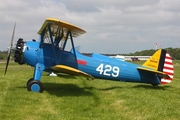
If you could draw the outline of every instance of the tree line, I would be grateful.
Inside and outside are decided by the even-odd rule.
[[[134,52],[136,53],[122,54],[120,52],[120,55],[129,56],[151,56],[157,51],[155,49],[151,49],[149,50],[145,50]],[[174,48],[168,47],[170,48],[165,48],[165,49],[171,56],[173,60],[180,60],[180,48]],[[115,56],[118,54],[105,54],[103,55],[111,56]]]
[[[180,48],[173,48],[169,47],[171,48],[165,48],[165,50],[169,53],[173,60],[180,60]],[[154,54],[156,50],[152,49],[148,50],[145,50],[138,52],[128,54],[131,56],[131,55],[134,56],[150,56]]]
[[[120,55],[129,56],[150,56],[154,54],[156,50],[152,49],[148,50],[146,50],[138,51],[134,53],[124,54],[120,53]],[[170,48],[165,48],[171,56],[172,56],[173,60],[180,60],[180,48],[174,48],[168,47]],[[7,58],[8,52],[6,51],[0,51],[0,60],[5,60]],[[114,56],[118,54],[102,54],[105,55],[110,56]],[[82,53],[89,56],[93,53]],[[11,57],[12,59],[13,57],[13,53]]]
[[[6,59],[8,54],[8,52],[6,51],[0,51],[0,60]]]

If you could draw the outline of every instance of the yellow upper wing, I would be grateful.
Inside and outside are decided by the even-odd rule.
[[[48,25],[49,24],[52,26],[50,27],[57,29],[58,27],[62,27],[65,33],[66,32],[67,34],[67,31],[71,31],[73,37],[77,37],[81,35],[82,34],[86,33],[86,31],[76,26],[66,22],[58,20],[59,19],[51,18],[47,18],[42,26],[38,32],[38,34],[41,34],[42,32]]]
[[[69,74],[80,75],[84,76],[88,78],[94,79],[95,78],[90,75],[84,72],[74,68],[68,66],[62,65],[57,65],[50,68],[56,71],[63,72]]]

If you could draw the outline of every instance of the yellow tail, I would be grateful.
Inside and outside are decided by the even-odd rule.
[[[160,49],[152,55],[142,66],[148,67],[154,69],[154,70],[158,70],[159,62],[160,62],[161,52],[163,50]]]

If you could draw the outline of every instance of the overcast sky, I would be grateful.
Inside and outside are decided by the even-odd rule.
[[[0,50],[6,50],[10,43],[14,22],[16,21],[17,25],[16,26],[15,38],[14,43],[18,38],[22,38],[27,41],[33,39],[39,40],[39,37],[37,33],[44,21],[47,17],[51,17],[59,19],[68,22],[77,26],[85,30],[87,33],[75,38],[75,46],[81,46],[80,52],[115,53],[127,53],[139,51],[149,49],[155,49],[156,42],[160,43],[162,48],[172,47],[173,48],[180,48],[180,0],[0,0]]]

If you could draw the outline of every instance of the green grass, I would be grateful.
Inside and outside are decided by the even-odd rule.
[[[175,74],[173,82],[167,85],[161,85],[155,88],[148,84],[136,83],[119,82],[95,79],[94,81],[89,81],[82,77],[69,76],[63,74],[58,77],[49,77],[44,71],[41,81],[44,87],[44,93],[38,93],[28,92],[26,88],[26,83],[28,79],[32,77],[33,73],[33,68],[29,67],[31,66],[21,65],[21,66],[11,62],[6,77],[3,76],[4,72],[5,64],[0,63],[0,119],[11,120],[11,119],[26,120],[42,120],[46,119],[55,120],[107,120],[133,120],[131,119],[140,120],[179,120],[180,118],[179,112],[180,100],[180,61],[174,61],[175,67]]]

